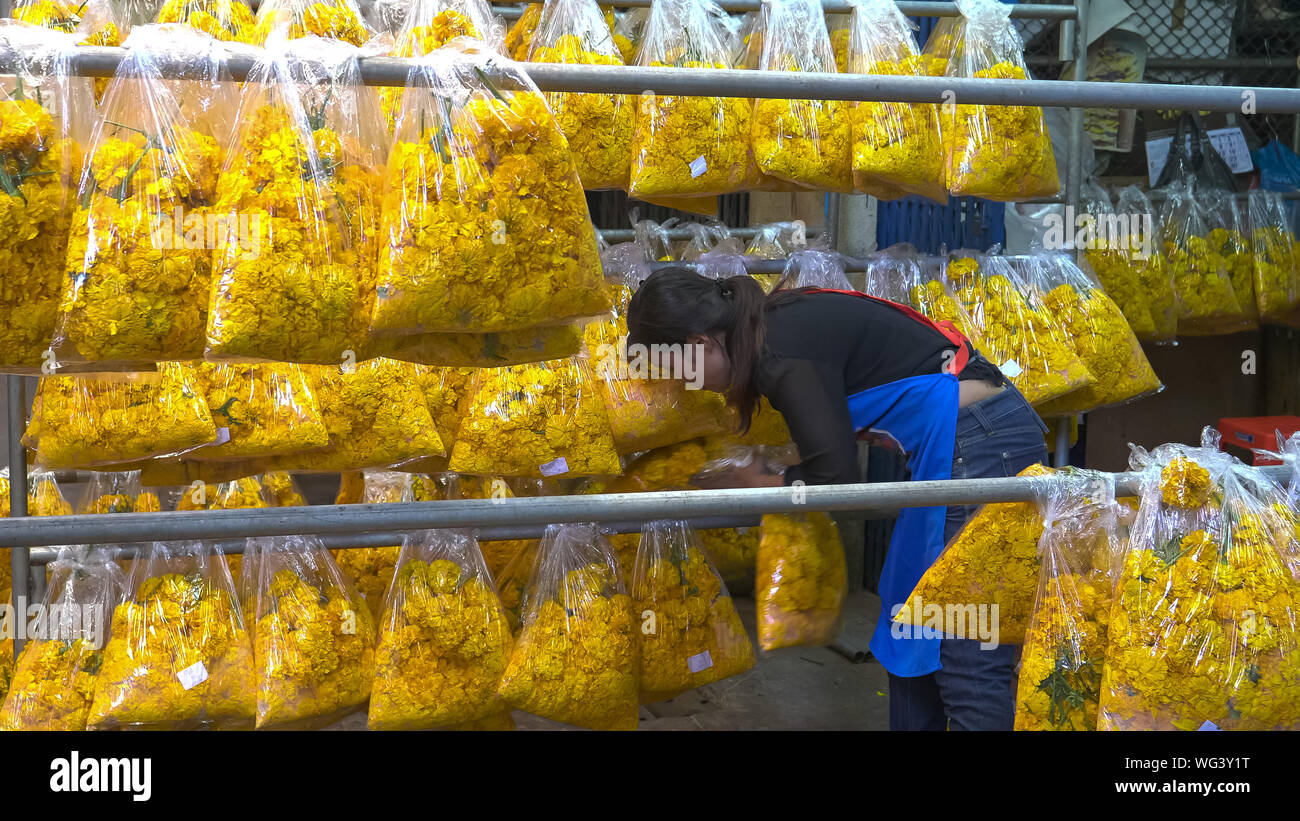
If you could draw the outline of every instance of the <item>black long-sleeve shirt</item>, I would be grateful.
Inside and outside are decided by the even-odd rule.
[[[801,480],[808,484],[856,483],[860,481],[855,430],[846,401],[849,395],[911,377],[942,372],[956,348],[943,334],[896,309],[873,300],[836,293],[810,293],[767,308],[764,350],[755,372],[755,386],[784,417],[800,454],[801,464],[786,470],[785,482]],[[958,380],[981,379],[1000,386],[1005,382],[1000,371],[971,348],[969,361]]]

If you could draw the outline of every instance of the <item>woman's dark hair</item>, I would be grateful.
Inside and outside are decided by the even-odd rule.
[[[754,380],[755,369],[763,350],[766,307],[796,296],[801,291],[779,290],[768,296],[754,278],[744,275],[719,280],[703,276],[685,268],[669,267],[657,271],[647,278],[631,298],[628,311],[628,344],[683,344],[693,335],[722,336],[731,371],[726,397],[739,413],[742,431],[748,431],[759,396]]]

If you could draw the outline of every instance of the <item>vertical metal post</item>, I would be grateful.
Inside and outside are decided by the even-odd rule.
[[[1053,456],[1055,468],[1068,466],[1069,462],[1070,436],[1070,425],[1072,417],[1063,415],[1056,420],[1055,444]]]
[[[838,244],[839,236],[839,224],[842,212],[841,205],[841,193],[829,193],[827,197],[826,236],[829,246],[833,250],[839,250]]]
[[[26,422],[26,407],[23,376],[9,375],[6,382],[7,396],[7,430],[8,458],[10,471],[10,516],[15,517],[26,516],[28,496],[26,456],[21,440]],[[14,609],[14,659],[18,659],[23,643],[16,625],[26,621],[26,606],[29,596],[30,547],[11,548],[12,588],[11,592]]]
[[[1081,213],[1080,205],[1082,185],[1082,153],[1085,138],[1084,119],[1085,111],[1082,107],[1076,106],[1070,109],[1067,149],[1067,161],[1065,201],[1068,215]],[[1087,79],[1088,24],[1088,0],[1075,0],[1077,15],[1072,31],[1074,39],[1072,81],[1083,82]],[[1069,465],[1070,423],[1072,417],[1060,417],[1057,424],[1054,461],[1057,468]],[[1074,247],[1073,252],[1077,262],[1084,250]],[[1067,218],[1067,234],[1072,234],[1074,227]]]

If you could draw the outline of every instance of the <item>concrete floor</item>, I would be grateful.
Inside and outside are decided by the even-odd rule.
[[[689,692],[671,701],[642,706],[640,730],[884,730],[888,728],[887,674],[876,660],[856,663],[830,647],[787,648],[759,656],[757,665],[747,673]],[[848,596],[840,645],[852,648],[865,648],[879,612],[879,599],[868,592],[855,592]],[[518,730],[571,730],[576,728],[516,711],[514,716]],[[736,605],[757,648],[754,600],[737,597]],[[332,730],[365,730],[365,715],[358,712],[325,729]]]

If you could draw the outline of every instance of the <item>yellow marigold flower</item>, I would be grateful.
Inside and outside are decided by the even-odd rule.
[[[75,5],[57,0],[32,0],[28,2],[18,2],[12,12],[13,19],[23,22],[68,33],[74,32],[80,23],[85,4]]]
[[[397,33],[392,56],[403,58],[421,57],[445,46],[457,37],[466,37],[496,45],[500,36],[485,3],[475,0],[424,0],[411,4],[406,11],[401,30]],[[381,87],[378,92],[390,133],[394,128],[405,91],[403,87]]]
[[[256,64],[241,103],[234,150],[220,176],[215,212],[245,218],[258,253],[248,252],[241,241],[217,250],[207,337],[209,358],[246,358],[324,364],[354,361],[364,345],[373,298],[378,217],[378,185],[383,153],[372,123],[361,119],[374,101],[372,88],[346,85],[356,74],[355,50],[336,44],[326,57],[333,62],[332,79],[304,92],[303,101],[288,102],[296,87],[286,61],[298,51],[292,45]]]
[[[415,105],[403,113],[388,170],[384,197],[378,287],[372,326],[377,335],[433,332],[480,333],[519,330],[601,314],[609,309],[585,198],[564,138],[542,95],[519,76],[525,90],[503,91],[485,77],[492,64],[484,54],[469,49],[424,65],[415,87],[462,88],[470,98],[454,111],[414,94],[408,96]]]
[[[594,525],[566,525],[549,527],[530,585],[522,628],[500,686],[500,694],[511,707],[560,722],[600,730],[629,730],[637,727],[637,648],[631,601],[617,577],[617,566],[609,547]]]
[[[144,504],[147,510],[157,511],[160,507],[160,501],[155,494],[142,492],[139,479],[140,471],[94,471],[77,507],[78,514],[103,514],[136,512],[139,504]]]
[[[266,508],[271,506],[259,480],[253,476],[246,476],[235,480],[220,483],[216,485],[198,482],[183,492],[177,503],[177,511],[200,510],[221,510]],[[242,570],[242,557],[238,554],[226,554],[225,559],[232,578],[240,579]]]
[[[947,188],[956,196],[978,196],[1001,201],[1011,201],[1048,196],[1057,193],[1059,185],[1054,155],[1041,108],[1028,106],[958,105],[944,109],[942,124],[943,142],[945,147]],[[1008,62],[1000,62],[989,67],[976,70],[971,74],[974,78],[1027,79],[1025,69]]]
[[[25,437],[28,446],[37,449],[39,463],[50,469],[63,469],[136,460],[192,449],[215,440],[216,430],[206,404],[192,380],[178,363],[160,363],[155,374],[128,374],[87,377],[58,376],[41,378],[37,391],[39,406]]]
[[[268,0],[259,6],[252,40],[259,45],[266,45],[272,32],[278,31],[291,40],[313,36],[349,43],[355,46],[364,45],[370,36],[370,31],[362,19],[359,9],[352,0]]]
[[[474,540],[468,532],[429,532],[409,541],[387,600],[376,653],[376,668],[369,715],[370,729],[418,729],[453,726],[497,716],[504,710],[498,690],[513,645],[505,614]]]
[[[1086,259],[1108,296],[1121,311],[1125,320],[1136,335],[1143,338],[1150,338],[1155,335],[1156,329],[1145,287],[1139,275],[1139,270],[1127,253],[1102,249],[1089,249],[1085,251]]]
[[[106,0],[101,0],[93,4],[83,4],[82,8],[90,7],[78,26],[77,34],[81,37],[77,45],[94,46],[121,46],[123,42],[123,28],[129,28],[129,20],[119,19],[116,8]],[[93,82],[94,100],[97,105],[101,102],[109,84],[109,78],[94,78]]]
[[[856,102],[850,104],[851,163],[855,188],[873,193],[876,189],[888,194],[892,188],[946,201],[944,154],[940,139],[938,106],[881,102]],[[924,61],[919,55],[910,54],[890,60],[880,60],[856,67],[854,73],[903,76],[924,76]]]
[[[1254,274],[1259,313],[1266,318],[1282,315],[1294,309],[1300,298],[1300,282],[1297,278],[1292,253],[1294,238],[1286,226],[1282,224],[1257,227],[1252,233],[1255,270]]]
[[[303,366],[329,436],[329,445],[324,449],[273,457],[268,461],[275,469],[328,471],[390,466],[420,457],[443,454],[445,450],[432,419],[417,377],[417,366],[388,359],[373,359],[351,367]]]
[[[1205,467],[1190,459],[1181,457],[1169,460],[1161,470],[1161,482],[1160,486],[1163,504],[1187,510],[1197,509],[1209,503],[1217,488]]]
[[[208,723],[220,728],[250,727],[254,711],[252,647],[228,571],[210,550],[197,543],[175,546],[153,543],[134,563],[131,595],[114,609],[110,640],[105,648],[87,723],[92,728],[129,727],[137,724],[174,729]]]
[[[204,397],[217,429],[217,444],[190,454],[194,459],[238,459],[275,455],[322,448],[329,444],[329,437],[314,396],[300,367],[287,364],[229,364],[198,362],[191,368],[198,389]]]
[[[691,689],[749,670],[755,664],[754,651],[725,585],[699,546],[693,530],[684,522],[654,522],[643,526],[632,587],[633,611],[641,623],[638,643],[640,654],[640,690],[643,703],[664,700]]]
[[[269,472],[262,475],[261,482],[264,494],[271,507],[305,506],[306,501],[301,491],[291,474],[284,472]]]
[[[221,41],[247,43],[257,43],[257,36],[254,30],[256,23],[252,9],[242,0],[166,0],[158,12],[157,23],[179,23],[206,33]]]
[[[1242,317],[1242,309],[1219,247],[1213,242],[1201,208],[1189,191],[1175,188],[1170,194],[1161,215],[1162,229],[1162,254],[1177,293],[1179,329]]]
[[[930,605],[999,605],[999,642],[1006,644],[1022,644],[1035,599],[1039,570],[1038,544],[1043,528],[1042,514],[1036,502],[990,504],[981,507],[952,539],[938,558],[926,571],[893,620],[897,623],[923,627],[924,610]],[[1039,464],[1022,470],[1019,476],[1047,476],[1053,472]]]
[[[286,539],[250,540],[257,543],[257,575],[255,649],[257,675],[257,727],[319,727],[365,704],[369,696],[374,672],[375,627],[368,609],[315,537],[290,537]]]
[[[393,580],[401,546],[394,545],[371,548],[341,548],[330,551],[340,569],[351,581],[367,604],[375,624],[380,624],[383,613],[385,594]],[[396,472],[369,470],[362,474],[363,487],[358,498],[337,502],[341,504],[363,503],[369,504],[415,502],[412,474]]]
[[[520,16],[507,32],[505,43],[507,54],[516,61],[524,61],[528,60],[533,35],[541,18],[543,3],[531,3],[526,5]]]
[[[461,473],[535,477],[556,476],[617,475],[621,469],[604,403],[587,363],[580,356],[571,359],[479,371],[464,398],[462,419],[450,457],[450,469]]]
[[[847,570],[843,547],[834,520],[826,513],[817,512],[802,515],[765,514],[762,519],[755,586],[758,612],[759,646],[768,651],[791,646],[827,644],[834,638],[840,627],[842,605],[847,591]]]
[[[850,73],[850,38],[851,30],[847,27],[830,28],[829,34],[835,59],[836,71],[840,73]]]

